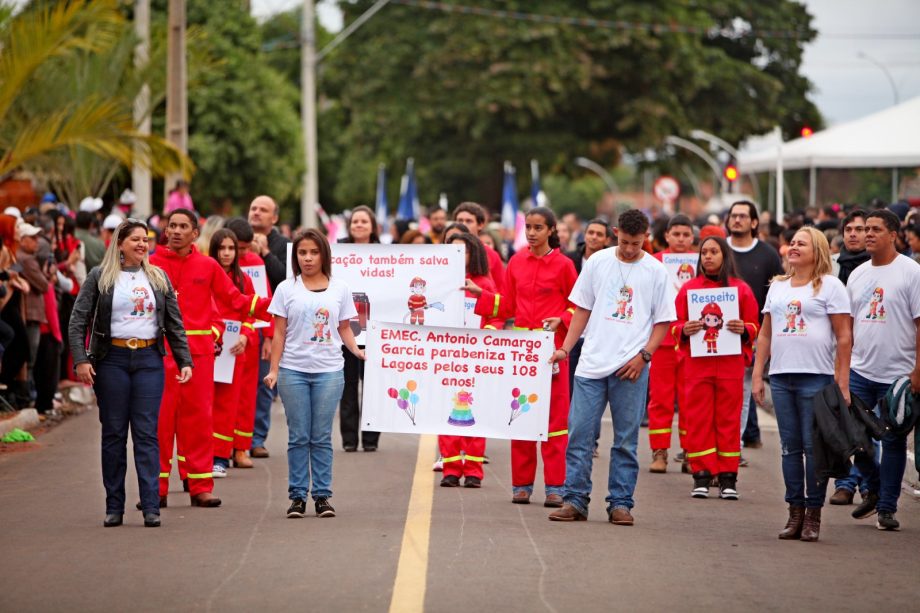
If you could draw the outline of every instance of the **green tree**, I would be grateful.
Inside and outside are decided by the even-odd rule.
[[[137,159],[157,174],[191,167],[188,159],[160,137],[141,135],[135,130],[132,111],[132,98],[112,89],[87,86],[73,70],[78,66],[101,66],[125,52],[122,43],[126,25],[116,0],[73,0],[69,2],[38,2],[15,15],[7,11],[0,12],[0,151],[0,176],[20,166],[57,176],[73,171],[72,167],[62,163],[63,159],[88,158],[101,159],[106,166],[129,165]]]
[[[735,0],[717,3],[689,3],[682,0],[663,0],[653,3],[636,0],[558,0],[551,3],[509,0],[500,6],[507,10],[645,24],[663,24],[662,28],[593,27],[423,10],[417,7],[390,5],[374,17],[328,58],[323,82],[324,94],[339,103],[347,127],[339,137],[344,151],[335,193],[341,201],[367,200],[373,196],[373,169],[380,160],[395,168],[408,155],[416,157],[422,200],[433,201],[438,191],[447,191],[452,201],[478,198],[497,208],[500,192],[502,160],[510,159],[523,169],[530,158],[537,158],[546,173],[567,171],[571,158],[586,154],[606,166],[615,166],[623,149],[659,148],[666,136],[701,128],[735,142],[749,134],[763,132],[778,123],[792,133],[804,120],[819,126],[819,114],[805,96],[811,84],[799,74],[803,46],[815,36],[804,7],[789,0],[757,3]],[[371,0],[340,1],[348,23],[373,4]]]

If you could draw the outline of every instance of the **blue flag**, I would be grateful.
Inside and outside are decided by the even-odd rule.
[[[388,204],[386,192],[386,175],[385,166],[382,162],[378,168],[376,198],[375,213],[381,234],[386,230],[388,211]]]
[[[419,200],[418,200],[413,158],[407,158],[406,171],[402,178],[399,203],[396,218],[406,220],[414,219],[419,220]]]
[[[501,220],[502,227],[507,229],[514,230],[516,225],[516,219],[519,206],[515,176],[515,170],[512,164],[507,160],[504,165],[504,175],[502,199]]]
[[[533,159],[531,162],[531,173],[532,177],[531,194],[531,199],[534,207],[546,205],[546,196],[541,189],[539,167],[537,160]]]

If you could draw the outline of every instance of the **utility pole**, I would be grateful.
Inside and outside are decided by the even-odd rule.
[[[318,223],[317,214],[318,186],[316,105],[316,74],[314,8],[314,0],[303,0],[301,35],[301,115],[304,138],[304,150],[306,166],[301,204],[301,225],[306,228],[316,228]]]
[[[150,0],[136,0],[135,7],[135,30],[139,41],[135,49],[135,66],[145,65],[149,60],[150,32]],[[137,199],[134,207],[137,214],[145,218],[152,213],[152,194],[151,173],[148,167],[138,164],[136,158],[132,168],[132,187]],[[140,134],[147,135],[151,134],[151,121],[149,105],[150,95],[149,85],[144,84],[134,103],[134,122],[137,130]]]
[[[168,11],[168,36],[166,134],[166,139],[173,144],[183,153],[187,154],[188,128],[187,101],[186,25],[186,0],[169,0]],[[176,172],[164,178],[164,203],[170,189],[181,176]]]

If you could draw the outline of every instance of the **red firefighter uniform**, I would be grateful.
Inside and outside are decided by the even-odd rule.
[[[503,292],[505,279],[505,266],[499,253],[487,245],[483,245],[485,249],[489,267],[489,276],[493,282],[498,293]]]
[[[677,343],[671,335],[666,335],[653,355],[650,365],[649,374],[648,428],[650,448],[653,450],[670,448],[675,406],[683,396],[682,360]],[[686,432],[683,412],[678,410],[678,429],[680,445],[684,448],[683,438]],[[652,255],[662,262],[662,254],[671,253],[670,249]]]
[[[438,440],[443,463],[443,472],[444,476],[453,475],[459,478],[466,476],[475,477],[481,480],[483,476],[482,464],[485,453],[486,441],[485,437],[476,437],[445,435],[439,435]],[[491,278],[484,276],[471,276],[467,273],[467,278],[485,291],[495,292],[496,288]],[[480,325],[481,329],[499,329],[503,327],[504,320],[497,318],[490,318],[482,317]],[[473,298],[472,294],[467,293],[466,298]]]
[[[235,446],[235,427],[238,422],[239,412],[252,404],[253,421],[258,372],[258,336],[253,325],[256,320],[252,317],[247,317],[242,322],[240,334],[246,336],[247,340],[246,348],[242,354],[236,356],[232,383],[214,383],[213,424],[214,449],[213,454],[215,458],[229,458],[234,448],[250,448],[242,446]],[[220,320],[232,320],[240,314],[224,301],[216,301]],[[251,295],[255,293],[252,282],[245,272],[242,277],[244,294]],[[255,358],[254,372],[252,358],[253,354]],[[251,422],[249,429],[251,443]]]
[[[252,446],[252,442],[256,405],[256,399],[259,381],[259,362],[261,354],[261,348],[258,343],[259,335],[252,323],[243,323],[252,333],[243,356],[237,357],[237,363],[242,358],[244,370],[242,376],[242,383],[233,434],[234,438],[233,449],[248,451]],[[264,267],[264,262],[261,257],[249,251],[242,251],[239,257],[239,263],[241,267]],[[268,326],[261,328],[263,338],[270,340],[273,336],[274,326],[272,317],[268,316]],[[272,296],[271,286],[266,283],[268,293],[267,297],[270,302]],[[234,381],[238,380],[234,374]]]
[[[231,304],[237,321],[252,316],[266,317],[269,300],[241,293],[216,261],[203,255],[192,245],[190,254],[183,256],[163,247],[150,257],[150,262],[163,269],[175,289],[195,366],[194,377],[184,385],[177,382],[178,368],[170,353],[165,360],[165,385],[160,410],[158,432],[160,451],[160,496],[167,496],[175,437],[180,477],[187,479],[191,496],[213,491],[212,467],[213,463],[213,432],[212,409],[214,389],[214,343],[221,330],[215,324],[219,319],[212,297]]]
[[[740,319],[744,322],[747,336],[742,338],[742,351],[740,355],[690,357],[689,341],[682,336],[683,325],[688,321],[687,291],[693,289],[712,289],[721,287],[717,283],[702,275],[684,284],[679,292],[676,301],[677,320],[671,329],[674,340],[679,340],[683,361],[683,373],[686,380],[684,396],[680,405],[687,431],[684,440],[688,460],[694,473],[706,471],[714,475],[721,473],[737,473],[740,455],[740,412],[743,394],[743,379],[745,367],[751,363],[753,355],[753,343],[759,330],[758,304],[749,286],[740,279],[730,278],[727,286],[738,288]]]
[[[543,319],[559,317],[561,322],[555,333],[554,347],[559,348],[563,342],[574,311],[574,306],[568,299],[577,277],[572,261],[558,249],[553,249],[542,257],[537,257],[529,249],[517,252],[511,259],[505,272],[505,289],[503,293],[484,291],[477,300],[475,312],[485,318],[515,319],[515,330],[542,330]],[[559,362],[559,372],[552,375],[548,440],[540,445],[544,468],[544,482],[547,488],[561,488],[565,481],[565,454],[568,438],[568,415],[569,405],[568,374],[569,364],[567,359]],[[517,487],[533,487],[537,467],[536,442],[512,440],[512,486]]]

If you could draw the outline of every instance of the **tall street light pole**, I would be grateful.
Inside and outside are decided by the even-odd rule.
[[[731,155],[737,164],[739,156],[739,151],[733,146],[725,140],[703,130],[695,129],[690,134],[692,138],[705,141],[725,151]],[[760,203],[760,189],[755,177],[752,174],[748,176],[755,192],[755,199]],[[731,189],[731,193],[740,193],[740,181],[733,183]]]
[[[856,56],[870,62],[883,71],[892,89],[895,105],[899,104],[900,98],[899,91],[895,81],[890,71],[883,63],[863,52],[859,51]],[[897,200],[898,192],[898,185],[899,181],[897,168],[892,168],[891,201],[893,202]]]
[[[314,10],[314,0],[304,0],[303,5],[301,31],[301,114],[304,137],[304,151],[306,168],[301,203],[301,224],[307,228],[315,228],[317,224],[318,178],[317,148],[316,97],[316,74]]]
[[[150,0],[137,0],[135,4],[135,29],[138,39],[138,43],[135,49],[135,65],[145,65],[149,60],[150,32]],[[132,167],[132,187],[137,199],[134,208],[136,213],[145,218],[152,213],[152,194],[151,173],[148,167],[135,161]],[[149,85],[144,84],[134,103],[134,122],[137,130],[140,134],[147,135],[151,134],[150,93]]]
[[[168,11],[168,38],[166,122],[166,139],[187,155],[188,127],[187,100],[186,29],[186,0],[169,0]],[[164,202],[170,188],[181,175],[173,174],[166,177],[164,183]]]

